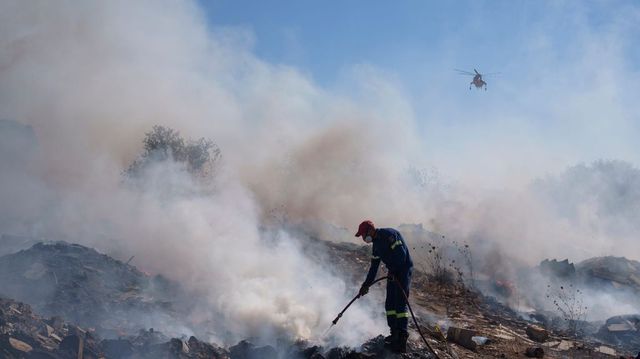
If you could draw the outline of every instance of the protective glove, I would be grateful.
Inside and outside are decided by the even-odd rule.
[[[369,287],[367,285],[363,284],[360,289],[358,294],[359,296],[363,296],[367,294],[369,289]]]

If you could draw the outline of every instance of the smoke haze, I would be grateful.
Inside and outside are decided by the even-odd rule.
[[[606,253],[640,259],[640,248],[634,241],[638,220],[638,198],[619,194],[639,192],[634,156],[619,156],[630,162],[603,162],[560,170],[587,159],[571,154],[559,160],[551,153],[565,148],[560,135],[570,133],[567,127],[545,138],[543,129],[535,129],[533,138],[526,138],[526,119],[537,114],[532,112],[510,118],[495,108],[486,112],[494,118],[486,124],[470,123],[449,126],[444,122],[450,109],[453,117],[473,116],[473,109],[458,108],[444,100],[425,113],[435,120],[421,124],[409,97],[391,75],[366,64],[355,65],[334,88],[322,87],[296,68],[265,62],[253,54],[254,35],[247,29],[209,27],[198,4],[187,1],[98,2],[2,1],[0,5],[0,115],[3,147],[9,137],[19,142],[2,148],[0,183],[0,232],[72,240],[106,252],[137,256],[135,266],[179,281],[206,297],[206,319],[215,323],[213,340],[231,341],[252,336],[270,337],[285,334],[316,340],[356,289],[302,253],[298,239],[272,220],[275,213],[293,223],[309,223],[324,240],[354,240],[351,233],[364,217],[386,227],[416,222],[454,238],[488,243],[486,252],[499,251],[520,262],[535,263],[546,256],[582,258]],[[223,151],[213,186],[204,186],[168,162],[145,173],[145,189],[137,190],[123,185],[122,171],[140,154],[144,134],[157,124],[173,128],[190,138],[211,137]],[[623,123],[615,131],[637,133],[626,95],[617,96],[618,80],[626,66],[615,61],[594,86],[605,90],[583,90],[565,106],[555,101],[543,115],[572,118],[564,126],[583,114],[585,123],[598,116]],[[355,307],[332,334],[344,344],[357,344],[385,327],[377,304]],[[582,70],[599,64],[597,46],[609,41],[608,37],[587,48]],[[331,238],[321,228],[327,223],[348,229]],[[589,98],[607,102],[597,114],[590,112]],[[623,141],[617,150],[605,151],[606,155],[624,153],[631,143]],[[540,98],[539,90],[524,87],[523,97]],[[574,185],[586,178],[580,171],[593,174],[582,187]],[[167,193],[166,188],[186,189],[178,193]],[[619,43],[615,51],[624,51],[625,42]],[[509,105],[507,113],[515,113],[515,105]]]

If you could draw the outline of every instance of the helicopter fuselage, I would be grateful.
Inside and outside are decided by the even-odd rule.
[[[457,69],[454,70],[458,72],[458,74],[468,76],[472,76],[472,80],[469,85],[469,89],[471,89],[473,85],[474,86],[478,89],[482,89],[487,90],[487,84],[483,79],[483,75],[475,69],[472,70],[475,72],[473,72]],[[483,74],[485,75],[491,75],[500,74],[498,73],[490,73],[486,74]]]
[[[484,81],[483,80],[481,75],[480,74],[476,74],[473,79],[471,83],[472,84],[476,86],[476,88],[479,88],[486,87],[486,82]]]

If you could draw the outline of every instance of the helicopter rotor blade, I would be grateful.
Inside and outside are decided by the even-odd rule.
[[[481,75],[475,68],[474,70],[475,74],[480,75]]]
[[[468,71],[466,71],[458,69],[453,69],[456,71],[460,74],[462,75],[466,75],[475,76],[475,74]]]

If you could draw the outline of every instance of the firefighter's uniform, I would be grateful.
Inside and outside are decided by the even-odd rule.
[[[372,256],[370,268],[363,287],[368,287],[375,279],[379,267],[380,261],[384,263],[393,279],[387,281],[385,308],[388,324],[391,330],[391,340],[402,343],[399,347],[406,347],[406,340],[408,336],[407,330],[409,315],[407,308],[407,302],[400,288],[400,286],[408,298],[413,265],[407,245],[401,235],[397,230],[390,228],[380,228],[376,230],[373,240]]]

